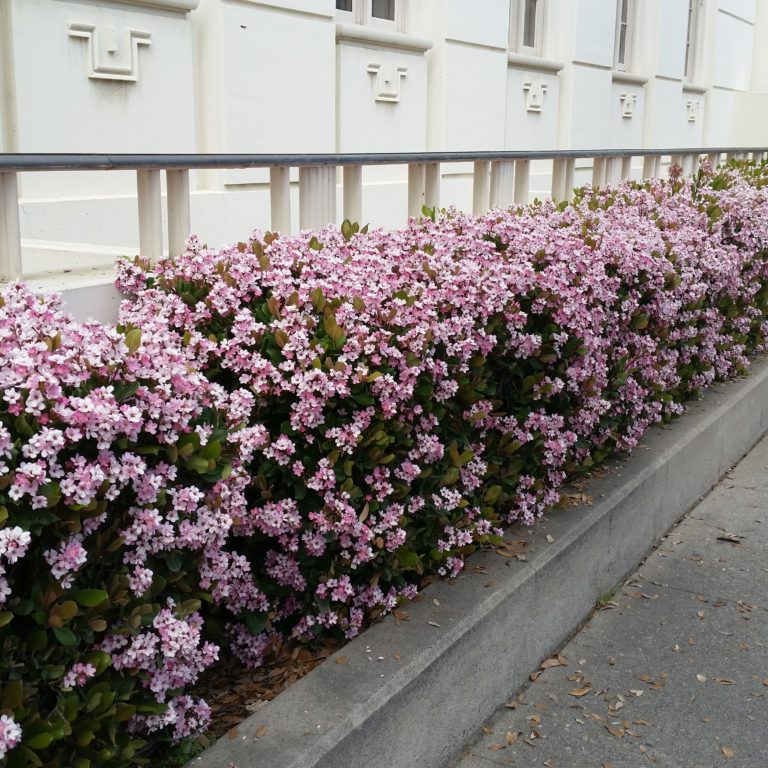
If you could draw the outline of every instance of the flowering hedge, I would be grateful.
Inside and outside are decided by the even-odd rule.
[[[366,622],[413,596],[422,574],[456,575],[473,547],[498,541],[503,521],[532,522],[554,503],[565,477],[600,461],[614,449],[630,450],[648,425],[680,413],[681,403],[715,380],[743,371],[750,353],[763,350],[768,329],[768,170],[748,166],[598,190],[580,189],[572,206],[544,204],[472,217],[452,211],[389,233],[349,225],[291,237],[256,232],[247,242],[214,251],[192,239],[184,256],[151,266],[139,260],[121,262],[117,284],[128,294],[117,328],[71,322],[53,298],[37,298],[19,285],[6,290],[0,311],[0,458],[0,755],[12,766],[122,766],[140,763],[152,750],[145,737],[176,739],[205,729],[208,708],[189,691],[223,646],[255,666],[286,636],[310,640],[329,630],[353,638]]]

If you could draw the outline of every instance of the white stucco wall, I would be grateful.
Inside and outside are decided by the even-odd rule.
[[[768,7],[764,0],[703,0],[693,84],[683,81],[688,0],[636,0],[633,54],[625,75],[613,71],[617,0],[544,0],[543,36],[537,55],[527,59],[515,52],[509,29],[514,0],[402,0],[400,24],[374,36],[336,12],[334,0],[1,0],[0,5],[0,152],[165,152],[286,153],[649,147],[768,144]],[[109,263],[116,249],[134,252],[138,244],[134,173],[22,174],[21,222],[30,272],[60,267],[75,251],[83,254],[78,264]],[[193,172],[192,227],[212,244],[242,237],[253,227],[269,227],[268,173],[265,169]],[[405,167],[364,169],[363,217],[385,226],[398,226],[406,214]],[[454,164],[442,167],[441,204],[472,205],[471,166]],[[546,190],[550,173],[547,164],[534,165],[531,190]],[[292,187],[293,227],[298,223],[298,191]],[[578,181],[589,179],[589,165],[579,164]]]

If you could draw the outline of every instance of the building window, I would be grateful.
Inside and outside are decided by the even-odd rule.
[[[336,0],[337,19],[350,23],[365,24],[391,30],[400,30],[401,26],[402,8],[403,0]]]
[[[700,13],[699,9],[702,4],[702,0],[688,0],[688,15],[685,47],[684,76],[686,80],[693,81],[696,73],[697,41],[699,37]]]
[[[510,15],[510,48],[516,52],[537,55],[541,56],[544,20],[544,10],[545,0],[512,0]]]
[[[634,0],[618,0],[617,8],[614,61],[614,69],[622,71],[626,71],[630,68],[632,51],[634,24]]]

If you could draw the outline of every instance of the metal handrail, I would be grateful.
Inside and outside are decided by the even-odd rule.
[[[503,160],[540,160],[624,157],[646,157],[700,154],[766,153],[768,147],[734,147],[634,149],[633,148],[613,149],[510,151],[466,151],[378,153],[262,154],[178,154],[144,153],[140,154],[0,153],[0,171],[28,172],[33,171],[97,170],[153,170],[220,169],[275,167],[344,166],[458,162],[487,162]]]
[[[249,168],[269,168],[271,229],[288,233],[291,229],[291,168],[299,168],[299,228],[316,229],[336,220],[337,168],[342,168],[343,217],[357,222],[362,219],[363,166],[403,164],[408,165],[408,211],[411,216],[421,213],[423,206],[439,206],[441,163],[472,163],[473,211],[482,213],[492,207],[528,202],[531,161],[548,160],[552,162],[551,198],[566,201],[574,185],[575,160],[592,159],[592,185],[618,182],[630,175],[632,157],[642,157],[644,177],[658,176],[662,157],[668,156],[688,173],[695,171],[698,158],[705,154],[716,163],[724,153],[727,158],[760,157],[768,156],[768,147],[698,148],[435,152],[310,154],[0,154],[0,281],[20,278],[23,273],[19,214],[18,173],[48,171],[135,171],[139,219],[139,251],[152,259],[163,255],[163,221],[161,172],[165,171],[168,227],[168,251],[172,256],[181,252],[190,230],[190,170]]]

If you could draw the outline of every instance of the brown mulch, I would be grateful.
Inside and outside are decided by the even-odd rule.
[[[204,698],[212,708],[212,719],[208,733],[215,738],[219,738],[289,686],[308,673],[339,648],[341,644],[333,640],[326,640],[321,647],[316,648],[286,643],[267,658],[263,667],[252,670],[247,669],[233,657],[224,658],[209,669],[202,675],[193,693]]]

